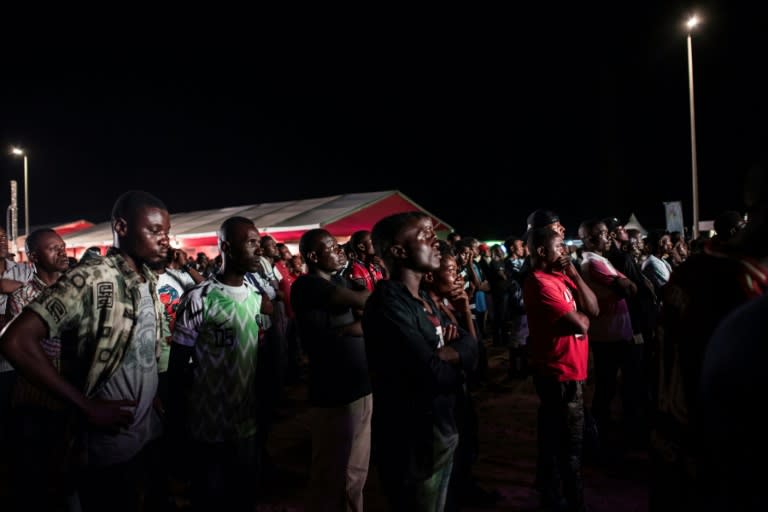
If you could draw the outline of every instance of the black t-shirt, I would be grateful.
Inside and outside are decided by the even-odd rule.
[[[366,358],[364,338],[358,336],[342,335],[340,329],[356,321],[350,306],[331,305],[330,300],[332,292],[337,285],[316,275],[302,275],[294,283],[291,290],[291,303],[295,313],[298,332],[308,353],[310,365],[309,384],[309,400],[312,405],[326,407],[344,405],[371,393],[371,389]]]

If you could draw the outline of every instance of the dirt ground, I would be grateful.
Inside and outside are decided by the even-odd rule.
[[[507,375],[508,361],[506,349],[489,347],[489,380],[476,394],[480,424],[480,454],[472,472],[482,488],[499,493],[500,498],[494,506],[478,509],[466,508],[462,510],[534,511],[539,509],[537,495],[532,487],[535,473],[536,443],[535,421],[538,402],[531,379],[509,379]],[[288,387],[268,447],[275,469],[265,486],[262,503],[255,508],[259,511],[299,511],[304,509],[310,458],[310,435],[307,427],[308,411],[306,399],[306,386],[301,383]],[[639,450],[615,453],[610,463],[586,463],[584,469],[585,494],[587,504],[593,512],[636,512],[648,510],[648,477],[649,465],[647,453]],[[365,489],[365,510],[372,511],[386,510],[375,470],[372,466]],[[7,467],[0,467],[0,510],[3,510],[7,491]],[[184,490],[178,489],[177,510],[184,510],[188,504]]]
[[[538,401],[530,378],[523,380],[507,378],[508,359],[506,349],[489,347],[489,382],[476,392],[480,425],[480,449],[479,458],[474,467],[474,475],[483,489],[496,491],[501,497],[494,506],[482,509],[463,509],[468,510],[538,511],[538,496],[532,487],[535,474],[536,448],[536,412]],[[303,510],[308,473],[310,447],[304,386],[288,387],[287,399],[269,442],[269,451],[278,469],[274,481],[267,486],[268,495],[257,510],[275,510],[296,511]],[[648,477],[649,465],[647,453],[641,450],[613,454],[611,463],[587,463],[584,468],[585,498],[590,510],[597,512],[636,512],[648,510]],[[365,491],[366,511],[385,510],[374,467],[371,467]]]

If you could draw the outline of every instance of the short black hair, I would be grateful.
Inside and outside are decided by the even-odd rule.
[[[664,230],[651,230],[648,234],[644,240],[645,245],[653,254],[658,247],[661,239],[665,236],[670,236],[670,233]]]
[[[725,241],[729,239],[732,235],[731,231],[744,222],[743,218],[738,211],[725,211],[716,217],[714,224],[714,228],[718,236],[721,240]]]
[[[142,208],[156,208],[167,211],[168,209],[164,202],[155,196],[147,192],[139,190],[132,190],[124,193],[118,197],[113,206],[111,215],[113,221],[120,218],[130,221],[133,220],[133,216]]]
[[[446,241],[440,240],[438,242],[439,251],[442,257],[444,258],[448,256],[452,257],[456,257],[456,251],[454,247],[449,244]]]
[[[330,236],[330,233],[326,229],[319,228],[309,230],[303,234],[299,242],[299,251],[305,262],[309,265],[309,260],[307,256],[309,252],[313,251],[316,244],[319,239],[324,236]]]
[[[373,228],[371,235],[376,254],[387,261],[391,260],[390,249],[395,243],[396,238],[408,223],[413,220],[429,217],[426,213],[418,211],[409,211],[391,215],[379,220]]]
[[[546,246],[553,239],[557,237],[561,237],[560,233],[547,227],[538,228],[530,230],[527,243],[530,249],[531,258],[536,259],[538,258],[537,252],[537,248]]]
[[[583,221],[578,228],[578,235],[582,240],[592,238],[592,233],[595,227],[600,224],[606,224],[603,220],[597,218],[594,218]]]
[[[223,221],[218,231],[218,235],[219,241],[226,241],[231,237],[232,233],[232,229],[237,225],[246,225],[255,227],[254,222],[250,219],[240,216],[234,216],[230,217]]]
[[[519,240],[520,240],[524,242],[526,241],[515,235],[513,235],[504,240],[504,246],[507,250],[507,254],[511,254],[514,248],[514,243]]]
[[[349,242],[352,246],[356,253],[357,251],[357,246],[362,243],[363,239],[367,236],[370,235],[370,231],[366,230],[360,230],[353,233],[350,238]]]
[[[476,241],[474,238],[466,237],[456,242],[454,246],[457,253],[459,253],[466,247],[471,249]]]
[[[48,228],[41,228],[33,231],[28,235],[25,241],[25,251],[28,255],[33,252],[37,250],[39,246],[40,240],[44,235],[49,234],[58,234],[55,230]]]

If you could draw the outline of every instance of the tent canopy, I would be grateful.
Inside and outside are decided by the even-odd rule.
[[[641,225],[634,213],[632,213],[629,218],[627,222],[624,226],[625,229],[637,229],[644,237],[648,234],[647,230]]]
[[[232,216],[241,216],[252,219],[262,234],[270,234],[280,242],[296,242],[308,229],[323,228],[335,236],[348,236],[358,230],[370,230],[377,221],[390,214],[408,211],[421,211],[431,216],[437,231],[451,231],[450,226],[427,211],[399,191],[384,191],[378,192],[345,194],[319,198],[256,204],[171,214],[172,238],[180,246],[216,246],[217,229],[225,219]],[[107,221],[97,224],[91,228],[64,237],[69,248],[112,245],[111,223]]]

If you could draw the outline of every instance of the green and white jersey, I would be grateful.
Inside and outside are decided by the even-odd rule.
[[[240,286],[235,287],[226,285],[212,277],[187,291],[178,307],[173,342],[194,348],[192,385],[187,394],[189,415],[188,425],[192,439],[208,442],[218,442],[245,438],[255,435],[257,427],[256,412],[255,379],[259,328],[256,320],[261,308],[261,297],[256,288],[246,281]]]

